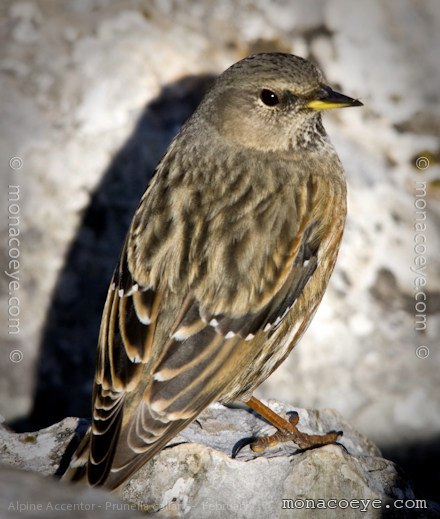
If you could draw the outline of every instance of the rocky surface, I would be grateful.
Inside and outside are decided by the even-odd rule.
[[[96,512],[121,510],[121,517],[135,517],[139,509],[154,517],[222,518],[228,516],[240,518],[294,517],[309,518],[326,518],[337,512],[337,517],[352,518],[354,509],[365,518],[394,517],[435,517],[440,510],[434,502],[420,502],[414,513],[415,496],[408,479],[394,463],[383,458],[379,450],[372,442],[355,430],[335,410],[312,411],[293,408],[272,400],[269,404],[276,412],[286,415],[293,411],[299,412],[299,430],[311,433],[324,433],[330,430],[343,430],[344,434],[337,444],[301,453],[293,443],[285,443],[257,455],[245,446],[233,460],[231,453],[239,441],[246,437],[256,437],[274,433],[274,428],[250,411],[242,408],[227,408],[215,403],[148,463],[113,497],[78,485],[69,487],[53,479],[42,479],[28,472],[37,472],[48,476],[60,471],[57,466],[66,459],[65,452],[78,440],[74,432],[85,427],[84,421],[68,418],[50,428],[34,433],[15,434],[0,427],[0,441],[4,446],[0,454],[1,505],[9,514],[1,517],[15,517],[14,513],[20,506],[24,517],[47,517],[30,513],[32,506],[41,505],[41,509],[51,511],[55,504],[84,512],[74,517],[95,517]],[[121,498],[129,508],[118,502]]]
[[[63,517],[75,517],[75,519],[98,519],[106,517],[116,518],[123,517],[129,519],[137,517],[144,517],[141,506],[125,503],[107,492],[83,486],[73,486],[59,481],[54,475],[65,469],[67,461],[79,439],[88,427],[88,421],[73,418],[68,418],[48,428],[31,433],[16,434],[2,424],[0,428],[0,518],[7,519],[28,517],[45,519]]]
[[[103,491],[93,489],[86,487],[75,487],[57,482],[34,473],[27,472],[0,465],[0,514],[3,519],[30,518],[35,519],[49,519],[62,517],[80,519],[102,519],[106,518],[117,519],[123,518],[128,519],[145,518],[145,514],[135,505],[123,502]]]
[[[17,434],[13,432],[5,426],[0,426],[0,442],[1,448],[0,463],[14,468],[28,471],[37,472],[45,476],[50,476],[55,474],[59,467],[63,453],[67,450],[70,443],[74,437],[77,429],[81,429],[84,435],[87,425],[87,420],[83,426],[80,420],[70,417],[54,425],[36,432]]]
[[[247,54],[265,50],[289,51],[315,60],[332,85],[366,103],[363,109],[326,114],[325,124],[345,166],[349,185],[349,217],[339,260],[327,294],[301,345],[260,390],[260,395],[275,397],[309,408],[335,407],[394,459],[406,462],[428,494],[439,488],[440,480],[426,474],[439,463],[440,455],[434,441],[440,432],[439,371],[440,291],[439,178],[440,67],[438,63],[440,4],[435,0],[351,2],[347,0],[208,1],[134,0],[63,2],[4,0],[0,6],[0,119],[1,265],[0,294],[0,337],[4,359],[0,364],[0,412],[10,421],[32,415],[15,426],[25,429],[40,428],[69,415],[88,417],[96,339],[104,296],[130,217],[158,159],[185,118],[191,113],[213,76]],[[20,220],[19,264],[9,264],[12,254],[6,237],[18,209]],[[415,288],[420,281],[428,305],[419,313],[427,318],[426,330],[416,331]],[[426,231],[415,231],[417,203],[426,217]],[[8,318],[19,311],[19,328],[8,328]],[[425,239],[428,247],[415,252],[415,239]],[[424,260],[427,264],[418,273],[413,270]]]

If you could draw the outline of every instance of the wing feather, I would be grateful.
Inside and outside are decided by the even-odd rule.
[[[176,222],[185,221],[188,209],[194,201],[182,198],[177,185],[170,191],[165,171],[161,182],[155,178],[135,215],[108,293],[101,326],[94,392],[94,410],[87,475],[90,484],[103,484],[113,489],[119,486],[201,412],[209,403],[227,393],[232,380],[243,372],[243,357],[252,356],[285,320],[316,272],[321,236],[330,231],[311,218],[318,197],[312,180],[306,179],[308,189],[293,191],[288,182],[253,200],[244,186],[248,206],[241,220],[233,216],[230,206],[216,207],[202,226],[195,227],[209,243],[201,244],[200,236],[191,236],[191,225],[179,226]],[[260,232],[272,232],[273,236],[252,244],[243,229],[247,225],[258,237]],[[213,242],[214,229],[228,229],[228,221],[232,227],[221,243]],[[176,240],[157,240],[163,226],[176,233]],[[263,221],[270,221],[270,230],[259,231],[255,228]],[[253,277],[246,276],[243,265],[253,269]],[[277,197],[279,214],[271,203]],[[242,259],[236,264],[230,259],[235,255]],[[199,266],[189,259],[200,256]],[[210,285],[205,279],[215,279]],[[173,215],[172,210],[182,212]]]

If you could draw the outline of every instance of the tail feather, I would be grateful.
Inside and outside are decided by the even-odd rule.
[[[90,426],[86,433],[74,454],[71,460],[68,468],[61,478],[62,480],[72,482],[78,482],[87,483],[87,466],[89,454],[89,448],[91,428]]]

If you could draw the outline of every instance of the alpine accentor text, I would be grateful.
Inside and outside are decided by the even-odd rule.
[[[193,115],[182,128],[160,162],[134,216],[109,289],[101,324],[93,397],[93,423],[78,449],[65,477],[115,489],[158,452],[213,401],[228,402],[240,399],[279,429],[274,436],[257,440],[250,446],[257,451],[279,441],[293,440],[301,449],[336,442],[339,432],[310,436],[297,430],[297,416],[288,422],[252,396],[253,391],[285,360],[308,326],[322,298],[335,263],[343,231],[346,214],[346,184],[342,167],[322,124],[320,110],[363,105],[327,87],[321,72],[307,60],[288,54],[255,54],[233,65],[220,76]]]

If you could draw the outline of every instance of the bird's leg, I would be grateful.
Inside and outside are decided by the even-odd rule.
[[[288,421],[281,417],[260,401],[252,396],[245,404],[255,411],[278,429],[275,435],[259,438],[250,444],[250,448],[255,452],[262,452],[267,448],[272,447],[281,442],[292,441],[301,449],[304,450],[334,443],[337,441],[338,437],[342,435],[342,431],[332,431],[323,435],[316,435],[304,433],[298,430],[297,426],[299,419],[298,413],[292,413]]]

